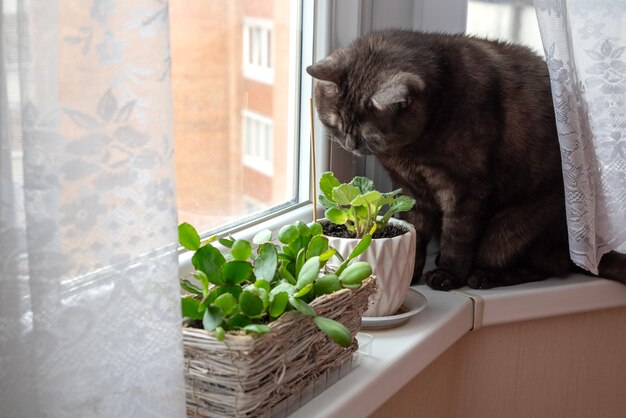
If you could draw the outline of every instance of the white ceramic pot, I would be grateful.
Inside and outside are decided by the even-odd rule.
[[[377,289],[370,299],[370,306],[363,316],[376,317],[394,315],[404,301],[412,280],[415,258],[416,233],[413,225],[393,217],[389,222],[400,224],[409,231],[405,234],[391,238],[385,238],[373,239],[370,247],[357,259],[369,262],[373,268],[373,272],[376,276]],[[330,246],[335,248],[345,258],[350,254],[359,241],[358,239],[351,239],[328,236]]]

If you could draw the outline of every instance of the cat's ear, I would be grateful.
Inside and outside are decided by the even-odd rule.
[[[341,76],[345,68],[345,58],[342,50],[337,50],[329,56],[306,68],[307,73],[317,80],[326,81],[338,84]]]
[[[393,76],[382,84],[371,99],[372,104],[379,110],[384,110],[394,105],[402,107],[408,106],[411,102],[412,97],[424,89],[424,83],[421,77],[411,73],[403,72]]]

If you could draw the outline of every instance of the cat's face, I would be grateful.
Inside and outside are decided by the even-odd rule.
[[[392,69],[369,66],[362,68],[343,51],[335,52],[330,56],[307,68],[307,72],[315,78],[315,99],[318,116],[327,129],[331,140],[335,141],[345,149],[359,155],[373,154],[378,155],[391,154],[414,141],[423,128],[426,116],[422,95],[424,84],[419,75]]]

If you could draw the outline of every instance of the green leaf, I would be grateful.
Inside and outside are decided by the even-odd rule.
[[[322,331],[334,341],[343,347],[349,347],[352,343],[352,335],[349,329],[342,324],[332,319],[319,316],[315,316],[314,321],[320,330]]]
[[[366,177],[356,176],[355,176],[349,184],[354,186],[358,188],[359,189],[361,194],[365,194],[369,192],[374,190],[374,182],[370,179]]]
[[[202,321],[204,329],[208,331],[213,331],[217,327],[221,325],[223,318],[222,310],[220,307],[213,305],[209,305],[205,311],[203,316]]]
[[[199,235],[193,226],[186,222],[182,223],[178,226],[178,239],[180,244],[185,248],[192,251],[197,251],[200,247],[200,239]]]
[[[380,206],[378,202],[382,199],[382,195],[377,191],[370,191],[370,192],[354,198],[351,203],[354,206],[368,206],[368,205],[372,208],[376,209]],[[374,212],[372,215],[376,215]]]
[[[263,312],[265,312],[269,306],[269,293],[264,286],[257,286],[254,284],[250,284],[243,289],[243,292],[249,292],[255,295],[260,298],[263,303]]]
[[[305,250],[303,247],[298,253],[296,258],[295,269],[295,276],[298,277],[301,269],[304,264],[306,259],[305,255]]]
[[[412,209],[415,203],[414,199],[406,195],[402,195],[397,197],[390,206],[388,211],[392,211],[394,213],[403,212],[408,211]]]
[[[314,283],[314,292],[316,296],[320,296],[325,294],[329,294],[342,289],[341,283],[336,275],[332,274],[328,274],[321,277]]]
[[[228,319],[227,323],[227,327],[229,330],[236,329],[241,329],[248,325],[252,323],[251,319],[240,313],[235,313],[233,316]]]
[[[282,255],[283,253],[285,257],[286,256],[288,261],[294,261],[295,259],[295,255],[291,248],[288,246],[283,246],[281,250],[282,250]],[[280,258],[284,259],[286,258],[282,257]]]
[[[287,280],[290,284],[295,285],[296,281],[295,277],[294,277],[289,268],[293,264],[289,263],[286,263],[288,264],[282,264],[281,268],[280,269],[280,274],[283,279]]]
[[[229,248],[233,248],[232,247],[235,241],[232,237],[223,237],[218,239],[218,242],[225,247]]]
[[[282,261],[286,263],[290,263],[290,262],[294,261],[292,257],[284,253],[278,253],[278,260]],[[283,247],[286,248],[288,247]]]
[[[199,310],[200,300],[190,295],[186,295],[181,298],[182,312],[182,316],[192,319],[203,319],[203,313],[198,311]]]
[[[254,273],[257,279],[257,280],[262,279],[272,283],[278,264],[278,254],[276,248],[276,246],[268,242],[259,245],[258,250],[258,254],[254,264]]]
[[[345,224],[348,219],[348,211],[340,209],[333,207],[325,211],[325,217],[331,222],[338,225]]]
[[[207,276],[204,272],[197,270],[193,273],[193,275],[200,283],[202,287],[202,295],[205,296],[209,293],[209,281]]]
[[[381,193],[386,197],[390,197],[395,198],[396,195],[402,192],[402,188],[399,188],[392,191],[388,192]]]
[[[236,298],[232,294],[228,293],[224,293],[216,298],[213,303],[214,305],[219,306],[222,310],[225,317],[235,312],[238,308],[238,302]]]
[[[349,265],[341,273],[337,273],[340,281],[346,285],[351,285],[360,284],[364,280],[369,277],[372,273],[372,267],[368,262],[360,261]]]
[[[221,269],[221,273],[223,280],[226,284],[238,284],[243,282],[247,280],[251,277],[253,269],[252,265],[248,262],[244,261],[234,260],[224,264]]]
[[[297,236],[299,237],[287,246],[289,247],[294,254],[298,254],[300,250],[306,247],[306,243],[309,241],[306,239],[311,237],[305,237]]]
[[[234,242],[232,246],[231,253],[235,260],[244,261],[248,260],[252,253],[252,248],[250,242],[242,239],[239,239]]]
[[[323,231],[323,227],[320,223],[316,222],[310,222],[308,225],[309,228],[312,236],[317,236],[322,235]]]
[[[310,241],[307,248],[306,253],[306,257],[309,258],[316,256],[319,256],[328,250],[328,238],[321,236],[314,236]]]
[[[279,292],[270,297],[271,301],[270,303],[269,312],[271,317],[276,318],[283,314],[286,308],[289,301],[289,293],[282,291],[284,292]]]
[[[378,203],[379,207],[381,207],[385,205],[389,205],[394,202],[395,198],[394,196],[389,196],[386,194],[382,194],[382,196],[379,201]]]
[[[303,265],[298,274],[297,279],[296,288],[301,289],[306,286],[314,282],[314,280],[318,277],[320,269],[320,260],[318,256],[314,256],[306,261]]]
[[[271,288],[271,287],[269,282],[263,279],[257,279],[254,283],[254,285],[255,287],[264,289],[266,292],[270,292]]]
[[[263,300],[252,292],[248,291],[243,291],[239,298],[239,306],[242,313],[247,316],[251,318],[260,317],[263,312]]]
[[[187,279],[181,279],[180,282],[181,288],[187,291],[196,295],[201,296],[203,295],[202,290],[197,287]]]
[[[318,197],[318,201],[324,208],[329,209],[337,206],[337,204],[336,203],[331,201],[324,196],[323,195],[319,195]]]
[[[283,283],[280,283],[270,291],[270,300],[280,293],[287,293],[288,296],[293,296],[298,291],[296,290],[295,285],[285,282],[281,282]]]
[[[328,250],[321,254],[320,255],[320,262],[323,263],[324,263],[334,256],[337,252],[335,248],[329,248]]]
[[[357,289],[361,287],[361,283],[352,284],[348,284],[342,283],[342,287],[348,289]]]
[[[208,294],[202,298],[198,307],[198,312],[204,312],[207,308],[212,302],[215,298],[217,296],[212,293]]]
[[[297,221],[295,224],[300,236],[303,237],[310,236],[311,232],[307,224],[301,221]]]
[[[347,216],[353,220],[357,220],[360,222],[365,222],[371,219],[372,221],[376,214],[372,211],[376,209],[371,207],[368,213],[368,205],[360,205],[358,206],[353,206],[352,209],[355,216]]]
[[[269,326],[262,324],[251,324],[243,327],[243,330],[247,333],[251,333],[259,335],[261,335],[272,331],[272,330]]]
[[[257,245],[267,242],[270,242],[272,239],[272,232],[268,229],[264,229],[256,234],[253,238],[253,243]]]
[[[351,260],[357,257],[367,250],[369,247],[372,241],[372,236],[368,234],[366,234],[359,242],[355,247],[348,257],[347,261],[348,260]]]
[[[313,291],[313,283],[310,283],[300,289],[294,296],[297,298],[301,298],[311,292],[312,289]]]
[[[206,276],[209,282],[218,285],[224,284],[220,274],[220,270],[225,261],[225,259],[221,253],[221,252],[211,245],[205,245],[196,251],[192,258],[192,263],[196,269],[203,272]]]
[[[324,172],[321,176],[319,181],[320,189],[324,195],[327,200],[334,202],[332,193],[334,188],[340,186],[340,181],[336,178],[332,172]]]
[[[293,297],[295,296],[290,296],[292,297],[289,297],[289,303],[297,310],[307,316],[315,317],[317,314],[313,308],[311,307],[305,302],[300,299]]]
[[[279,231],[278,238],[281,243],[285,244],[289,244],[295,241],[299,236],[298,228],[294,225],[284,225]]]
[[[214,288],[208,298],[208,302],[211,303],[218,297],[224,294],[228,293],[233,295],[236,300],[242,291],[242,287],[238,285],[223,285]]]
[[[215,336],[218,341],[223,341],[225,336],[225,332],[223,328],[220,326],[219,326],[215,328]]]
[[[359,189],[357,187],[347,184],[343,184],[334,188],[332,193],[333,199],[337,204],[342,205],[350,205],[351,203],[360,193]]]
[[[214,235],[207,238],[203,241],[202,241],[200,245],[203,246],[207,244],[211,243],[218,240],[218,236],[216,235]]]

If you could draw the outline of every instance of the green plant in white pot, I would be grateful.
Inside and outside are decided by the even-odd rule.
[[[320,203],[326,208],[324,225],[324,233],[329,239],[329,244],[345,257],[350,254],[361,240],[371,241],[370,247],[358,258],[371,263],[377,282],[377,288],[370,306],[364,315],[372,317],[387,316],[395,314],[404,301],[412,280],[415,257],[415,246],[416,236],[414,227],[408,223],[393,217],[396,213],[408,211],[414,206],[415,200],[400,193],[400,189],[387,193],[382,193],[376,190],[373,181],[364,177],[354,177],[350,183],[342,183],[330,172],[324,172],[320,179],[320,189],[322,193],[319,197]]]

